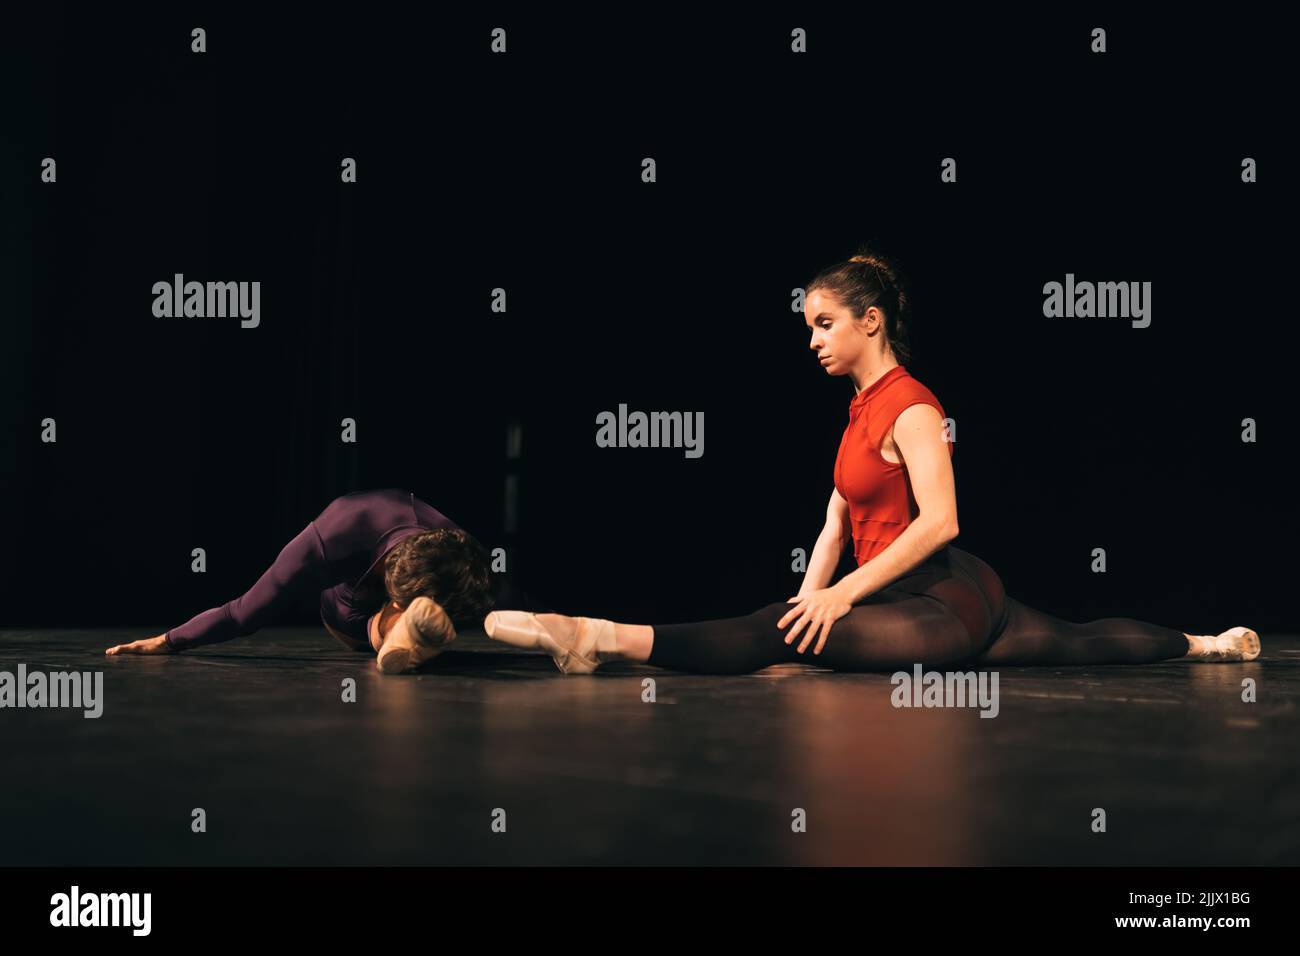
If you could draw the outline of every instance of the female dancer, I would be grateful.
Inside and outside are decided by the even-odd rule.
[[[455,627],[478,622],[494,604],[487,551],[477,540],[408,490],[384,489],[351,493],[335,499],[290,542],[246,594],[200,614],[161,635],[107,649],[106,654],[166,654],[251,634],[294,605],[304,593],[320,591],[320,617],[329,633],[353,650],[374,649],[379,669],[388,674],[413,669],[440,652],[456,636]],[[509,601],[526,597],[507,581],[500,594]]]
[[[1202,662],[1254,660],[1261,650],[1256,632],[1239,626],[1216,636],[1200,636],[1128,618],[1108,618],[1085,623],[1065,622],[1007,596],[997,573],[979,557],[950,546],[958,531],[951,453],[940,402],[898,362],[909,358],[904,323],[907,299],[893,267],[882,258],[863,253],[820,272],[806,288],[805,316],[812,333],[810,346],[829,375],[849,375],[857,389],[836,459],[826,524],[817,541],[798,595],[739,617],[686,624],[632,625],[593,618],[494,610],[483,623],[489,637],[512,645],[549,651],[562,673],[589,673],[607,661],[634,661],[679,670],[712,673],[746,673],[777,663],[813,660],[803,656],[811,643],[816,662],[837,670],[887,670],[920,665],[1040,665],[1142,663],[1178,658]],[[858,567],[833,586],[827,586],[850,537]]]

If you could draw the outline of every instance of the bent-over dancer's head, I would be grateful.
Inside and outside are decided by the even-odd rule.
[[[412,667],[439,653],[446,641],[454,638],[454,628],[478,624],[494,604],[489,552],[473,536],[460,529],[436,529],[409,536],[393,547],[372,574],[377,579],[382,573],[384,606],[369,621],[368,630],[371,646],[380,654],[396,632],[404,643],[411,643]],[[445,618],[452,637],[442,637],[429,608],[415,609],[416,600],[422,596],[433,602]],[[412,624],[434,629],[434,634],[425,637],[421,627]],[[413,618],[401,627],[404,616]]]

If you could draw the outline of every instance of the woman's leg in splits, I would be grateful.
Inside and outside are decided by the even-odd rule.
[[[1083,623],[1073,623],[1049,615],[1006,595],[1000,578],[990,566],[975,555],[950,547],[956,565],[980,585],[1000,619],[995,625],[991,640],[974,662],[978,665],[1056,665],[1149,663],[1187,656],[1190,644],[1186,634],[1178,630],[1129,618],[1105,618]]]
[[[722,673],[745,673],[771,664],[793,661],[820,664],[840,670],[895,669],[915,664],[936,665],[964,662],[979,666],[996,665],[1146,663],[1187,656],[1189,642],[1184,632],[1127,618],[1110,618],[1084,623],[1062,621],[1006,596],[1001,579],[988,564],[972,554],[950,546],[909,575],[856,606],[832,626],[822,655],[798,654],[794,645],[786,645],[775,624],[792,605],[776,603],[746,616],[691,624],[644,626],[620,625],[620,644],[633,651],[627,658],[675,669]]]
[[[865,598],[831,626],[822,654],[797,653],[803,632],[788,646],[784,640],[794,622],[779,630],[776,624],[794,605],[776,602],[744,616],[690,623],[658,625],[614,624],[610,631],[613,647],[598,646],[601,661],[628,660],[677,670],[710,673],[748,673],[776,663],[801,662],[843,670],[894,670],[918,664],[925,666],[964,664],[973,666],[1144,663],[1187,657],[1191,642],[1184,632],[1127,618],[1108,618],[1085,623],[1066,622],[1007,597],[997,572],[973,554],[948,546],[888,587]],[[538,615],[544,627],[571,635],[579,619],[557,614]]]
[[[1007,665],[1140,664],[1186,656],[1190,645],[1186,635],[1180,631],[1128,618],[1106,618],[1084,623],[1068,622],[1042,612],[1006,595],[1002,581],[993,568],[975,555],[950,546],[954,564],[979,585],[994,611],[995,623],[991,639],[973,663],[980,666]]]
[[[1066,622],[1008,597],[1006,625],[974,663],[980,666],[1017,665],[1140,664],[1185,657],[1188,653],[1190,644],[1185,632],[1129,618],[1105,618],[1083,623]]]
[[[748,615],[705,622],[651,626],[648,653],[642,632],[641,659],[653,665],[679,670],[712,673],[747,673],[775,663],[800,662],[843,670],[893,670],[914,665],[939,666],[971,659],[988,641],[1002,608],[992,608],[976,582],[941,553],[908,575],[857,604],[831,626],[821,655],[796,651],[806,632],[802,631],[790,645],[784,641],[795,621],[778,630],[777,623],[794,605],[776,602]]]
[[[832,625],[821,654],[797,651],[803,632],[789,645],[784,640],[794,621],[779,630],[776,624],[794,605],[777,602],[744,616],[695,623],[655,625],[646,663],[680,671],[722,674],[748,673],[777,663],[806,663],[841,670],[893,670],[915,664],[940,665],[969,658],[978,648],[959,616],[940,602],[926,595],[879,592],[886,600],[856,605]]]

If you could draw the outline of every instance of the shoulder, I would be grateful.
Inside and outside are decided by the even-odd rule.
[[[941,423],[944,419],[936,405],[924,400],[919,400],[911,403],[902,408],[895,417],[896,425],[906,427],[931,423]]]
[[[915,441],[927,444],[939,438],[947,445],[950,454],[954,451],[946,429],[948,420],[940,404],[929,391],[922,386],[922,390],[910,392],[897,403],[891,413],[893,423],[892,433],[895,443],[901,446],[912,446]]]
[[[341,515],[356,515],[371,511],[409,504],[410,498],[409,493],[402,492],[398,489],[372,489],[353,492],[336,497],[324,509],[324,514]]]
[[[883,416],[892,422],[906,411],[912,419],[920,416],[929,417],[929,413],[919,409],[931,408],[935,416],[941,420],[944,416],[942,405],[932,391],[926,386],[909,375],[905,375],[898,378],[881,398],[881,411]]]
[[[335,553],[335,549],[330,546],[350,537],[364,514],[364,508],[351,495],[335,499],[314,519],[313,524],[328,555]]]
[[[337,497],[329,503],[315,520],[322,535],[328,540],[376,533],[410,518],[410,495],[397,489],[375,489],[354,492]]]
[[[896,401],[902,401],[908,404],[918,401],[927,401],[939,404],[934,392],[924,384],[908,374],[900,377],[891,391]]]

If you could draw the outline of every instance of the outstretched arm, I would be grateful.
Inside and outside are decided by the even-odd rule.
[[[275,561],[246,593],[239,597],[197,615],[182,625],[156,637],[110,648],[105,652],[110,655],[121,653],[167,653],[224,641],[252,633],[293,607],[302,595],[322,589],[325,563],[318,534],[311,523],[283,548]]]

